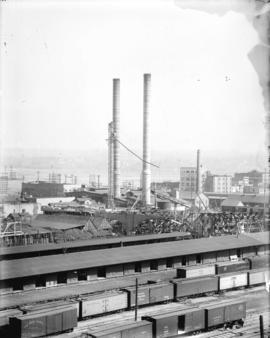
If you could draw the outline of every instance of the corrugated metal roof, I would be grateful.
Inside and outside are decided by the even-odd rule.
[[[1,280],[26,276],[47,274],[56,272],[67,271],[120,264],[139,261],[173,257],[198,253],[211,252],[254,246],[265,244],[260,241],[245,235],[238,236],[228,235],[218,237],[206,238],[184,241],[178,241],[143,245],[139,245],[124,247],[75,253],[54,255],[21,259],[5,261],[0,261]]]
[[[12,254],[21,253],[45,251],[51,251],[61,249],[81,247],[105,245],[116,244],[140,241],[159,240],[168,238],[175,238],[177,237],[182,238],[191,236],[189,232],[174,232],[170,233],[156,234],[142,235],[111,238],[105,238],[86,240],[75,241],[56,244],[37,244],[25,246],[0,247],[0,255]]]

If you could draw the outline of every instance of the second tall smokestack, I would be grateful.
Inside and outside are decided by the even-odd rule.
[[[150,94],[151,74],[144,74],[144,83],[143,106],[143,163],[142,194],[142,203],[146,206],[151,204],[151,181],[150,160],[150,112],[149,108],[150,102]]]
[[[196,192],[197,194],[201,192],[201,175],[200,170],[201,172],[200,163],[200,151],[198,148],[197,153],[197,168],[196,185]]]
[[[119,198],[120,196],[120,162],[119,147],[119,143],[116,141],[119,139],[120,123],[120,80],[118,79],[113,79],[113,138],[114,136],[113,145],[113,197],[115,198]]]

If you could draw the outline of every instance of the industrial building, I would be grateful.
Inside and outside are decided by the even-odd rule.
[[[54,255],[3,261],[0,262],[1,275],[1,287],[5,290],[11,290],[18,287],[18,282],[23,289],[35,288],[42,278],[45,286],[48,280],[54,280],[54,286],[58,283],[63,283],[78,282],[80,274],[89,275],[89,280],[97,279],[101,277],[106,278],[118,277],[154,271],[160,271],[188,265],[207,264],[218,261],[229,261],[231,256],[248,257],[269,254],[269,244],[268,233],[263,233],[263,236],[248,236],[244,235],[234,236],[223,236],[215,238],[211,238],[197,239],[185,241],[175,241],[173,246],[170,242],[164,243],[132,246],[76,253]]]
[[[232,176],[230,175],[214,175],[208,174],[205,179],[204,190],[205,192],[224,193],[231,193],[232,187]]]
[[[269,194],[242,194],[236,193],[232,194],[218,193],[205,192],[205,195],[208,197],[209,201],[209,206],[212,208],[221,208],[223,202],[225,202],[223,206],[227,205],[228,209],[229,207],[230,201],[235,201],[231,203],[232,207],[236,206],[236,202],[241,202],[246,210],[247,210],[247,208],[251,209],[252,208],[256,208],[253,210],[259,209],[263,210],[264,208],[267,204],[269,200]],[[230,210],[233,211],[233,209]]]
[[[25,197],[32,197],[36,198],[43,197],[63,197],[65,196],[64,191],[64,185],[61,183],[51,183],[43,181],[36,181],[34,182],[30,182],[24,183],[23,181],[22,188],[22,196]]]

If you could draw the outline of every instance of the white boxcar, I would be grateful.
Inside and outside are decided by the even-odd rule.
[[[250,271],[249,272],[249,285],[263,284],[266,283],[267,280],[269,280],[269,271],[267,270],[252,270]]]
[[[108,292],[101,294],[90,296],[81,300],[80,303],[80,317],[86,317],[100,314],[119,310],[127,308],[127,292]]]
[[[245,286],[247,286],[247,272],[244,272],[242,273],[231,274],[227,275],[227,273],[224,277],[222,274],[219,278],[219,290],[223,290],[235,288]]]
[[[182,268],[178,268],[177,271],[177,277],[180,278],[193,278],[207,276],[211,275],[215,275],[215,265],[199,265],[201,266],[197,266]]]

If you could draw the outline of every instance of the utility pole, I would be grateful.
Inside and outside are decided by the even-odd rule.
[[[137,321],[138,305],[138,278],[136,278],[135,294],[135,321]]]
[[[265,167],[264,174],[264,178],[265,176],[264,181],[264,199],[263,214],[263,225],[265,231],[265,214],[266,200],[265,202],[266,198],[266,182],[268,182],[268,180],[266,168]]]
[[[181,192],[181,168],[180,166],[179,173],[179,198],[180,200]]]
[[[261,315],[259,316],[260,330],[260,338],[264,338],[264,329],[263,320],[263,316]]]

